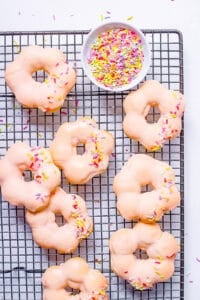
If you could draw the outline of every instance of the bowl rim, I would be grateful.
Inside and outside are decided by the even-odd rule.
[[[135,25],[129,23],[125,21],[108,20],[104,20],[102,23],[92,28],[91,28],[84,41],[82,46],[81,53],[81,63],[84,71],[87,76],[90,80],[92,82],[98,87],[104,90],[112,92],[119,92],[129,90],[139,84],[144,78],[147,74],[151,61],[151,53],[150,48],[144,33]],[[90,41],[93,35],[97,35],[101,32],[102,32],[110,28],[111,25],[111,28],[124,27],[135,31],[142,39],[142,43],[145,48],[145,63],[140,71],[136,77],[128,84],[120,86],[112,87],[108,87],[100,83],[94,78],[89,71],[89,68],[87,62],[87,58],[85,54],[86,48],[91,44]],[[95,38],[96,37],[94,37],[93,42]],[[104,28],[107,27],[109,28]]]

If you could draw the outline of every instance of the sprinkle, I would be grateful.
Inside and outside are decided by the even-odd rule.
[[[0,133],[4,132],[3,131],[2,127],[1,129],[0,127]]]
[[[196,256],[196,261],[200,263],[200,259],[197,257]]]
[[[61,111],[62,116],[63,115],[67,115],[67,112],[65,111]]]
[[[99,292],[99,295],[104,296],[106,295],[106,290],[105,289],[101,289]]]
[[[160,145],[156,145],[154,146],[149,150],[155,152],[159,150],[160,150],[161,146]]]
[[[79,100],[75,99],[75,106],[77,109],[79,102]]]
[[[53,19],[55,22],[56,19],[55,14],[53,14]]]
[[[100,20],[103,21],[104,17],[101,13],[100,18]]]
[[[39,138],[43,137],[43,134],[40,132],[38,132],[38,136]]]
[[[101,265],[102,263],[102,261],[100,259],[96,258],[95,257],[95,261],[96,263]]]
[[[166,278],[160,273],[160,272],[155,270],[155,274],[156,274],[162,279]]]
[[[115,153],[111,153],[111,156],[115,158],[116,154],[115,156]]]
[[[116,29],[111,29],[99,34],[97,38],[94,43],[93,43],[89,52],[88,61],[92,73],[96,80],[104,85],[109,87],[122,86],[130,83],[132,79],[136,77],[141,69],[143,64],[143,56],[144,58],[142,42],[140,38],[135,31],[127,29],[119,28],[114,28]]]
[[[128,21],[133,20],[134,17],[132,16],[131,16],[127,17],[127,19]]]
[[[1,124],[3,121],[3,119],[0,119]]]
[[[28,127],[26,124],[23,128],[23,130],[26,130]]]

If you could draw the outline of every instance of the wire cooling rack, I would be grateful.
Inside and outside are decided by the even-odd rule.
[[[132,222],[126,222],[116,211],[116,199],[112,189],[113,178],[132,153],[144,153],[145,151],[142,146],[126,137],[122,130],[123,111],[122,102],[127,93],[123,92],[114,94],[100,90],[90,82],[83,72],[80,60],[80,54],[82,45],[87,33],[86,31],[69,32],[14,32],[0,33],[0,157],[4,155],[7,149],[16,141],[24,141],[33,146],[37,145],[48,147],[54,135],[60,124],[66,121],[73,121],[82,116],[92,116],[97,122],[100,128],[111,131],[115,138],[115,149],[110,161],[108,170],[85,185],[76,186],[68,185],[63,177],[62,184],[67,192],[77,193],[85,199],[89,213],[94,219],[94,233],[86,240],[82,241],[78,249],[72,256],[79,255],[87,260],[91,266],[101,271],[109,279],[109,289],[108,294],[111,299],[144,300],[177,300],[184,299],[184,256],[183,252],[184,240],[184,153],[184,147],[183,130],[180,137],[166,144],[162,150],[150,155],[170,163],[176,173],[176,182],[181,192],[181,206],[164,216],[160,223],[163,230],[171,232],[180,242],[181,249],[175,261],[175,272],[172,278],[166,283],[159,283],[151,290],[141,292],[135,290],[127,283],[116,276],[110,269],[110,257],[108,245],[110,234],[120,228],[133,226]],[[76,68],[78,77],[76,85],[67,98],[63,107],[59,112],[52,114],[46,114],[34,109],[22,108],[17,102],[12,93],[5,84],[4,73],[7,63],[13,60],[23,47],[33,44],[60,48],[66,55],[70,64]],[[30,229],[25,220],[23,207],[15,207],[8,204],[5,200],[1,199],[0,206],[0,299],[11,300],[40,300],[42,296],[41,275],[48,267],[65,261],[71,255],[60,255],[54,250],[45,250],[40,248],[34,243]],[[166,87],[183,92],[183,44],[181,34],[175,30],[144,30],[152,52],[152,60],[147,79],[156,79],[163,83]],[[149,119],[154,120],[159,116],[156,111],[152,110],[149,115]],[[38,72],[34,75],[37,80],[44,79],[45,73]]]

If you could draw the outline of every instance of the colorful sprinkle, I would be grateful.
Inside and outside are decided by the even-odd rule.
[[[132,16],[128,16],[130,17],[127,17],[128,22],[129,21],[134,19],[134,17]]]
[[[103,160],[104,156],[100,146],[99,139],[96,134],[95,136],[94,134],[93,134],[90,139],[94,144],[94,150],[92,152],[92,159],[90,165],[95,166],[97,168],[98,168],[100,164]]]
[[[82,209],[76,195],[72,195],[73,202],[72,207],[71,214],[72,220],[76,228],[76,232],[77,238],[81,240],[82,239],[86,238],[91,233],[92,229],[92,225],[90,222],[86,213],[83,213]]]
[[[197,257],[196,256],[196,261],[200,263],[200,259]]]
[[[95,261],[96,263],[101,265],[102,263],[102,261],[100,259],[96,258],[95,257]]]
[[[92,45],[89,54],[88,59],[88,63],[91,69],[93,75],[97,81],[108,87],[112,87],[121,86],[128,84],[135,78],[142,68],[144,55],[143,50],[142,42],[140,38],[136,32],[128,29],[121,28],[117,28],[108,30],[100,34]]]

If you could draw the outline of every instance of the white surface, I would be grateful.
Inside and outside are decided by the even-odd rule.
[[[198,92],[199,82],[200,58],[199,60],[200,38],[199,32],[200,24],[200,9],[199,0],[192,0],[188,1],[184,0],[145,0],[136,1],[132,0],[116,1],[117,0],[104,1],[69,1],[56,0],[58,1],[38,0],[30,1],[22,0],[16,1],[9,0],[5,1],[1,1],[0,18],[0,30],[4,31],[13,30],[44,30],[89,29],[97,25],[100,21],[100,16],[109,16],[113,19],[125,20],[130,16],[134,16],[132,22],[141,28],[172,28],[181,30],[184,38],[184,60],[185,92],[187,103],[187,107],[185,115],[185,300],[196,300],[200,299],[200,264],[196,258],[200,258],[200,241],[199,237],[200,219],[199,215],[200,207],[200,201],[198,196],[200,155],[198,155],[200,146],[199,134],[200,126],[200,101]]]

